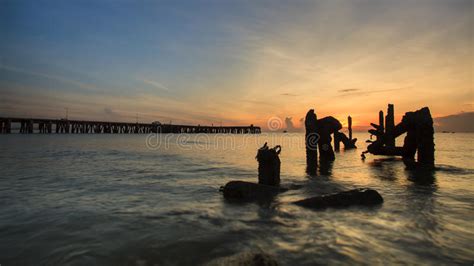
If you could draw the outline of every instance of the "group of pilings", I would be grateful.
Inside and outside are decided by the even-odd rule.
[[[353,136],[352,129],[352,117],[348,115],[348,136],[341,132],[334,132],[334,150],[336,151],[340,151],[340,145],[341,141],[344,145],[345,150],[357,148],[355,144],[357,140],[358,139],[353,139],[352,134]]]
[[[252,125],[248,127],[244,126],[226,126],[222,127],[210,126],[203,126],[197,125],[199,126],[175,125],[161,125],[156,129],[161,133],[182,133],[195,134],[199,133],[210,134],[260,134],[261,132],[260,127],[256,127]]]
[[[401,155],[401,150],[395,146],[395,140],[397,136],[394,135],[395,122],[394,111],[394,104],[388,104],[386,117],[381,109],[379,112],[379,120],[378,124],[370,123],[373,128],[368,131],[370,134],[376,137],[375,143],[374,141],[368,141],[376,144],[371,147],[382,147],[390,153],[397,155]]]
[[[114,123],[100,122],[94,123],[67,121],[61,121],[56,124],[55,133],[87,134],[138,134],[151,133],[156,131],[154,126],[150,124],[126,123]],[[42,133],[52,133],[48,130],[47,132],[39,132]],[[41,130],[41,124],[39,124],[40,128]]]
[[[58,119],[43,119],[21,118],[0,118],[0,133],[8,134],[14,132],[12,124],[19,125],[18,133],[26,134],[39,133],[47,134],[51,133],[74,134],[136,134],[159,133],[185,133],[194,134],[198,133],[211,134],[257,134],[261,133],[261,129],[252,125],[248,126],[201,126],[161,124],[147,123],[134,123],[112,122],[89,121]]]
[[[6,134],[11,133],[11,124],[12,124],[10,119],[2,119],[4,120],[0,120],[0,133]]]
[[[342,124],[334,117],[330,116],[318,119],[314,109],[310,109],[307,113],[305,119],[305,128],[306,132],[305,136],[306,156],[307,168],[306,170],[308,174],[313,175],[315,174],[318,167],[318,162],[322,162],[321,163],[320,171],[323,173],[327,172],[324,168],[329,169],[331,162],[335,160],[335,154],[332,145],[332,134],[334,137],[334,141],[335,151],[339,151],[341,141],[344,145],[344,150],[357,148],[355,144],[358,139],[352,139],[352,118],[348,116],[349,137],[340,131],[342,128]]]
[[[408,167],[413,167],[420,166],[434,168],[434,135],[433,120],[429,108],[425,107],[419,110],[412,112],[407,112],[403,117],[401,122],[395,125],[394,118],[394,107],[392,103],[388,105],[387,115],[384,122],[383,112],[379,111],[379,124],[371,124],[374,129],[370,129],[369,134],[377,136],[375,141],[368,140],[371,144],[366,148],[368,149],[361,154],[364,159],[367,152],[375,155],[402,156],[403,160]],[[406,134],[402,148],[395,146],[395,139],[405,133]],[[417,160],[415,160],[415,153],[417,156]]]

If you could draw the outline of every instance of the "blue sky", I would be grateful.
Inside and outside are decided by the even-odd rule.
[[[272,116],[301,118],[309,108],[316,107],[319,113],[344,117],[350,112],[357,121],[366,122],[389,102],[394,102],[401,112],[430,105],[436,114],[443,115],[472,110],[473,36],[473,1],[223,1],[21,1],[0,1],[0,94],[0,115],[62,117],[67,107],[71,118],[85,119],[134,120],[137,114],[142,121],[171,120],[177,123],[209,124],[213,123],[236,124],[263,123]]]

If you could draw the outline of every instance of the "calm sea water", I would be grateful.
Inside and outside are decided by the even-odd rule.
[[[243,135],[163,135],[160,141],[143,135],[39,135],[0,135],[0,265],[188,265],[203,264],[220,257],[247,251],[261,251],[271,254],[283,265],[340,263],[347,264],[386,263],[447,264],[458,263],[470,265],[474,262],[474,134],[435,134],[437,170],[432,175],[407,171],[399,159],[370,156],[363,162],[360,157],[367,134],[357,134],[360,149],[338,153],[336,161],[327,174],[311,177],[305,174],[304,134]],[[218,188],[231,180],[257,181],[256,149],[265,142],[282,145],[282,184],[303,184],[301,189],[281,194],[268,204],[237,204],[224,201]],[[291,205],[294,200],[357,187],[369,187],[378,190],[385,199],[384,205],[374,208],[355,207],[314,211]]]

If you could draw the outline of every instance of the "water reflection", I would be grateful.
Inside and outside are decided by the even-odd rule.
[[[266,200],[243,204],[224,201],[217,188],[232,180],[257,181],[255,151],[267,139],[263,136],[252,136],[258,140],[242,149],[230,150],[224,147],[208,152],[186,150],[173,146],[169,149],[150,151],[145,146],[143,138],[137,135],[105,136],[20,136],[3,136],[1,166],[3,175],[0,179],[2,210],[0,217],[0,253],[0,263],[8,265],[63,264],[92,264],[107,265],[130,264],[200,264],[214,258],[249,250],[261,249],[274,254],[283,265],[346,264],[451,264],[466,264],[472,261],[472,169],[472,149],[468,144],[473,138],[446,139],[438,138],[437,161],[445,165],[438,165],[436,172],[406,170],[402,161],[391,158],[361,161],[356,151],[340,153],[333,164],[321,165],[310,178],[304,175],[304,147],[286,146],[282,157],[282,185],[292,187],[296,184],[301,186]],[[385,199],[384,205],[374,208],[329,209],[321,212],[315,212],[290,204],[295,200],[327,194],[362,186],[377,189]],[[246,136],[235,136],[236,143],[244,143]],[[304,134],[298,135],[304,144]],[[44,153],[45,147],[52,151]]]
[[[418,168],[416,169],[412,169],[408,170],[408,169],[405,171],[407,175],[407,179],[412,182],[416,185],[422,186],[431,187],[435,190],[436,189],[435,178],[436,173],[435,169],[422,168]]]
[[[398,177],[400,165],[402,161],[399,159],[392,157],[388,158],[385,158],[375,159],[367,164],[370,166],[369,169],[373,174],[373,176],[383,180],[393,181],[397,179]]]
[[[320,160],[319,165],[319,174],[322,176],[327,176],[325,177],[331,176],[334,163],[332,162],[334,161]],[[318,168],[317,164],[307,164],[306,169],[306,174],[310,177],[317,177],[318,175]]]
[[[329,161],[321,160],[320,163],[319,171],[321,175],[326,176],[331,176],[333,168],[333,161]]]

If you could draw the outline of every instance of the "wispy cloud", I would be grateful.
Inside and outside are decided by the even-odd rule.
[[[360,96],[367,96],[369,95],[383,93],[397,91],[408,89],[410,87],[402,87],[400,88],[380,89],[371,90],[353,89],[348,89],[340,90],[338,91],[342,94],[341,97],[346,97],[351,96],[355,97]]]
[[[158,89],[167,91],[171,90],[168,87],[156,81],[151,80],[147,79],[141,79],[142,82],[146,84],[150,85]]]
[[[360,89],[342,89],[337,92],[343,93],[347,93],[351,92],[360,91]]]
[[[34,71],[29,70],[6,65],[0,65],[0,69],[6,70],[7,71],[14,72],[22,74],[44,78],[72,85],[81,89],[87,90],[90,91],[97,91],[102,90],[94,85],[69,79],[61,76],[55,75]]]

